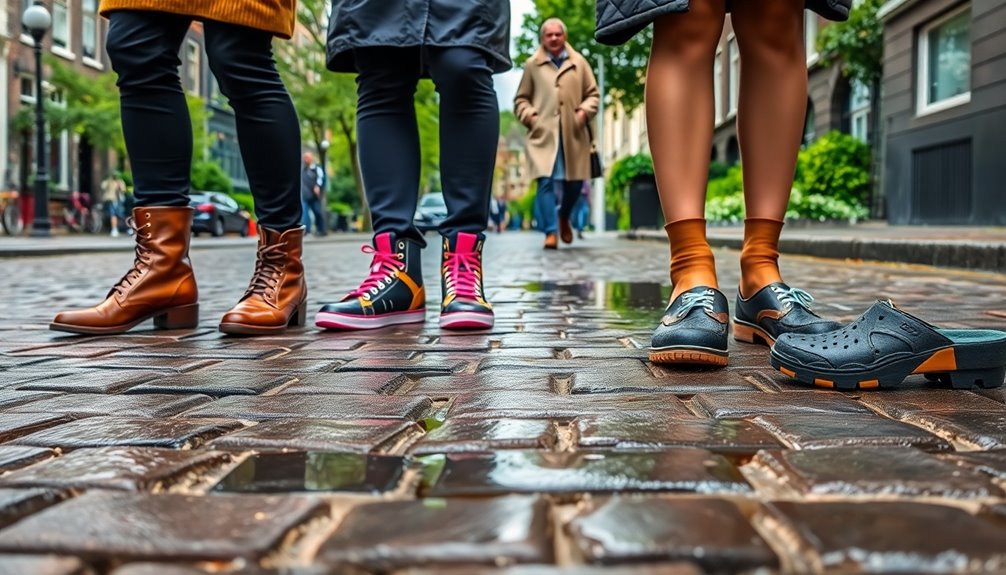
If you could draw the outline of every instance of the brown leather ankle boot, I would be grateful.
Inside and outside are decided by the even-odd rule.
[[[281,333],[292,325],[303,326],[305,322],[307,290],[302,261],[304,227],[295,228],[282,233],[261,226],[256,267],[248,289],[237,305],[224,315],[219,328],[224,333],[239,335],[260,335]]]
[[[135,208],[129,225],[135,230],[136,254],[133,266],[111,290],[104,301],[92,308],[58,313],[50,326],[51,330],[100,335],[123,333],[152,317],[156,328],[171,329],[195,328],[198,323],[197,286],[188,253],[193,213],[190,207],[146,207]]]

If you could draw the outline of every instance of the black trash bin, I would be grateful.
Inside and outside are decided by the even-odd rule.
[[[663,216],[654,176],[650,175],[639,175],[632,180],[629,186],[630,229],[663,229]]]

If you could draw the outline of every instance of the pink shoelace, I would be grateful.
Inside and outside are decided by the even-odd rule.
[[[370,245],[365,244],[360,251],[374,255],[370,265],[370,274],[357,289],[349,293],[347,298],[356,297],[364,297],[368,298],[387,285],[386,280],[389,280],[406,267],[399,254],[391,251],[387,252],[379,251]]]
[[[463,299],[480,299],[479,283],[481,271],[479,252],[445,252],[444,266],[447,271],[445,278],[445,291]]]

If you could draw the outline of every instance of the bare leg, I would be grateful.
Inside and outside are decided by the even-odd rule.
[[[655,23],[654,36],[647,73],[645,94],[649,143],[654,160],[654,166],[665,222],[704,217],[707,176],[714,121],[713,66],[716,46],[721,35],[725,11],[725,0],[692,0],[689,12],[666,15]]]
[[[717,288],[714,258],[706,240],[704,217],[709,155],[713,129],[713,64],[715,49],[721,35],[725,11],[725,0],[692,0],[689,12],[664,16],[656,22],[646,81],[646,105],[649,141],[654,160],[655,174],[671,248],[671,280],[673,284],[672,300],[685,291],[701,285]]]
[[[748,298],[767,284],[781,280],[777,265],[778,239],[789,198],[804,125],[807,100],[807,77],[803,38],[803,3],[790,0],[762,0],[758,2],[735,2],[732,17],[742,60],[738,125],[738,134],[742,157],[746,216],[745,243],[741,261],[742,270],[741,293]]]

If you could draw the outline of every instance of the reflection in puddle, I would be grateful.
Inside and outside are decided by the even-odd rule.
[[[672,286],[654,282],[615,282],[599,280],[578,282],[535,282],[522,285],[526,291],[535,294],[533,298],[538,308],[544,309],[557,305],[569,305],[581,308],[591,308],[614,311],[624,318],[648,327],[655,323],[668,304]]]
[[[401,457],[315,452],[277,453],[255,455],[244,461],[215,486],[214,491],[252,493],[266,493],[300,491],[386,492],[394,488],[401,476],[406,461]]]

